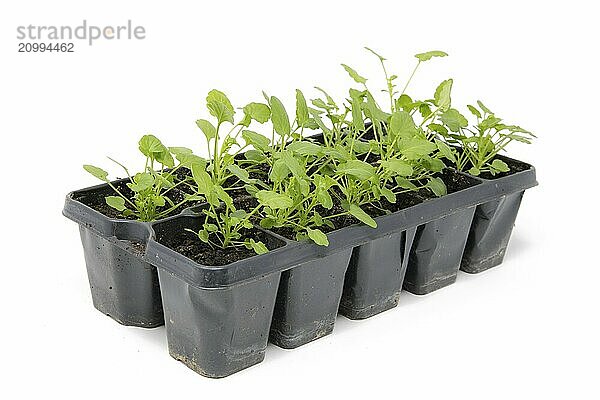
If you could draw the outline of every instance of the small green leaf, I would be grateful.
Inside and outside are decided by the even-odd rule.
[[[367,80],[367,79],[358,74],[354,69],[345,64],[341,64],[342,66],[350,76],[356,83],[365,84]]]
[[[406,158],[410,160],[418,159],[431,153],[437,148],[435,144],[425,139],[415,137],[413,138],[405,138],[401,139],[398,143],[398,149],[402,155]]]
[[[324,246],[328,246],[329,242],[327,236],[321,230],[317,229],[313,229],[307,228],[307,232],[308,236],[312,241],[318,245]]]
[[[499,124],[501,123],[501,119],[496,117],[492,115],[489,115],[482,121],[479,124],[480,129],[485,131],[489,129],[494,128]]]
[[[146,190],[154,185],[154,180],[153,176],[148,173],[137,173],[133,178],[133,183],[128,183],[127,185],[132,191],[136,192],[140,192]]]
[[[264,206],[269,207],[273,209],[282,209],[289,208],[293,206],[293,201],[289,196],[271,191],[265,190],[260,190],[255,195],[259,202]]]
[[[480,112],[475,107],[471,105],[467,105],[467,107],[472,114],[478,118],[482,118],[482,116]]]
[[[312,116],[311,121],[313,121],[317,126],[319,128],[326,134],[330,134],[332,130],[328,128],[324,123],[319,114],[320,113],[317,109],[309,108],[309,112]]]
[[[417,133],[417,129],[413,120],[410,114],[405,111],[401,110],[393,113],[390,119],[390,133],[394,136],[409,137],[413,137]]]
[[[309,116],[307,103],[305,98],[302,92],[298,89],[296,89],[296,117],[298,125],[305,128],[309,120]]]
[[[247,105],[243,108],[244,113],[256,121],[262,124],[268,121],[271,115],[271,111],[269,107],[265,104],[252,102]]]
[[[327,209],[331,209],[333,206],[333,201],[331,197],[331,196],[327,190],[319,190],[317,193],[317,199],[322,206]]]
[[[265,217],[267,218],[263,218],[260,222],[260,226],[266,229],[270,229],[274,227],[277,223],[277,220],[274,219],[270,217]]]
[[[500,135],[503,137],[507,137],[513,140],[517,140],[516,141],[528,144],[530,144],[532,143],[530,139],[519,135],[511,134],[506,135],[502,134]]]
[[[212,180],[210,176],[202,165],[192,165],[191,169],[193,178],[197,185],[198,191],[201,194],[208,194],[212,192],[214,186]]]
[[[144,135],[139,142],[139,149],[145,156],[155,160],[168,167],[171,168],[174,166],[174,161],[169,151],[161,142],[158,138],[153,135]]]
[[[246,143],[252,145],[256,149],[265,152],[269,149],[270,139],[258,133],[248,130],[244,130],[242,133],[242,137]]]
[[[468,173],[474,176],[478,176],[480,174],[480,170],[479,169],[475,167],[471,167],[468,171]]]
[[[413,173],[413,169],[411,165],[405,161],[397,159],[391,159],[387,160],[381,161],[381,165],[385,168],[400,176],[411,176]]]
[[[312,99],[311,102],[315,107],[320,108],[325,110],[329,110],[333,108],[333,107],[329,105],[323,100],[319,98],[315,99]]]
[[[336,171],[339,174],[346,174],[354,176],[359,179],[364,180],[370,179],[371,177],[375,175],[375,168],[371,165],[363,161],[359,160],[350,160],[346,162],[339,165]]]
[[[165,197],[163,196],[155,196],[154,199],[154,205],[158,206],[156,207],[161,207],[165,205],[166,203]]]
[[[352,102],[351,106],[352,110],[352,120],[354,127],[360,131],[364,131],[365,127],[364,122],[362,110],[362,99],[358,97],[352,97]]]
[[[231,197],[221,186],[215,185],[213,188],[214,192],[217,196],[219,200],[223,201],[229,208],[233,208],[233,200]]]
[[[272,182],[277,183],[281,182],[289,175],[290,171],[288,167],[282,159],[277,159],[274,163],[270,173],[269,177]]]
[[[365,113],[370,119],[380,121],[386,121],[391,115],[385,112],[380,109],[372,95],[367,91],[366,94],[366,102],[364,108]]]
[[[253,250],[258,254],[264,254],[269,252],[269,251],[265,244],[260,241],[257,242],[253,239],[247,239],[244,243],[244,244],[248,249],[252,249]]]
[[[441,178],[437,177],[435,178],[430,178],[425,186],[426,187],[430,189],[435,195],[439,197],[447,194],[447,189],[445,184]]]
[[[373,228],[377,228],[377,224],[373,218],[371,217],[365,212],[357,205],[353,204],[351,204],[349,208],[349,213],[360,221]]]
[[[317,86],[315,86],[315,90],[316,89],[322,93],[325,97],[328,105],[334,108],[337,108],[337,106],[333,98],[323,89]]]
[[[200,230],[197,232],[194,231],[190,229],[186,228],[185,231],[186,231],[196,234],[200,241],[207,243],[209,239],[209,232],[205,229]]]
[[[166,148],[156,136],[152,135],[143,135],[139,142],[139,149],[145,156],[155,158],[155,154],[163,152],[167,150]]]
[[[182,154],[176,155],[176,156],[181,165],[186,167],[191,170],[191,166],[195,164],[200,165],[204,168],[206,165],[206,160],[196,155],[192,154],[180,153]]]
[[[272,115],[271,118],[273,125],[274,130],[281,136],[287,136],[290,134],[291,130],[289,118],[284,106],[280,100],[276,96],[271,96],[270,100],[271,110]]]
[[[399,176],[398,175],[395,179],[398,186],[404,189],[412,190],[416,190],[419,188],[418,187],[407,179],[403,177]]]
[[[219,123],[226,122],[233,123],[233,118],[235,111],[229,100],[225,94],[219,90],[213,89],[208,94],[206,98],[207,107],[211,115],[217,118]]]
[[[434,99],[434,104],[442,110],[446,110],[450,107],[451,103],[451,92],[453,81],[451,78],[442,82],[437,88],[435,92]]]
[[[313,143],[305,141],[295,141],[286,146],[286,148],[291,151],[298,154],[305,156],[317,156],[323,154],[323,149],[320,145]]]
[[[494,159],[492,163],[491,162],[491,167],[500,172],[506,172],[510,171],[510,169],[508,165],[503,161],[499,159]]]
[[[386,199],[389,202],[393,204],[396,202],[396,197],[392,190],[389,189],[385,187],[381,187],[380,189],[381,193]]]
[[[286,150],[286,151],[281,152],[280,156],[282,161],[286,164],[287,167],[295,177],[302,179],[306,177],[306,171],[304,167],[294,155],[291,151]]]
[[[237,165],[236,164],[232,164],[232,165],[227,166],[227,168],[232,174],[245,183],[253,183],[249,176],[249,172],[246,170],[241,168]]]
[[[116,196],[108,196],[105,198],[106,204],[115,209],[122,212],[126,209],[125,205],[125,201],[122,197]]]
[[[428,103],[420,103],[418,107],[419,112],[423,118],[425,118],[429,117],[432,113],[430,106]]]
[[[441,172],[446,166],[442,160],[438,158],[427,157],[423,162],[423,164],[429,171],[434,172]]]
[[[456,163],[456,159],[454,154],[451,148],[445,143],[437,139],[435,139],[435,143],[438,149],[442,155],[450,161],[454,163]]]
[[[83,165],[83,168],[89,173],[95,177],[105,182],[108,182],[108,172],[98,167],[96,167],[92,165]]]
[[[217,134],[216,129],[212,123],[208,121],[203,119],[200,119],[196,121],[196,125],[201,129],[205,136],[208,142],[209,141],[215,138]]]
[[[431,131],[436,132],[444,136],[448,134],[448,130],[445,126],[435,123],[431,123],[426,126],[431,130]]]
[[[459,130],[468,126],[468,120],[459,112],[456,109],[452,108],[443,113],[440,117],[440,120],[453,132],[459,132]]]
[[[191,149],[184,147],[169,147],[169,151],[174,155],[177,157],[182,156],[193,154],[193,152]]]
[[[402,94],[397,100],[396,102],[396,106],[398,109],[402,109],[406,111],[407,111],[412,108],[413,104],[411,97],[406,94]]]
[[[433,57],[443,57],[448,56],[448,54],[442,51],[434,50],[435,51],[430,51],[423,53],[416,54],[415,57],[420,61],[422,62],[430,60]]]
[[[477,103],[480,109],[485,113],[493,115],[494,113],[488,108],[479,100],[477,100]]]

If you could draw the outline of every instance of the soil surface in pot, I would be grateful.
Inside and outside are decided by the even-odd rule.
[[[225,249],[214,247],[207,243],[200,241],[196,235],[191,232],[185,231],[172,236],[160,242],[166,246],[199,264],[209,266],[221,266],[258,255],[255,251],[244,246],[233,247],[229,247]],[[243,231],[242,238],[238,241],[242,241],[246,238],[251,238],[257,241],[262,241],[270,251],[271,250],[282,247],[285,243],[258,229],[251,229]]]
[[[124,219],[135,220],[135,216],[124,217],[121,212],[109,206],[105,200],[106,196],[111,196],[116,195],[111,187],[101,187],[98,191],[79,193],[74,196],[74,200],[78,201],[101,213],[109,218],[116,219]],[[184,192],[176,188],[167,192],[166,196],[176,204],[184,200],[185,196]],[[131,200],[133,199],[133,192],[127,187],[126,182],[120,182],[114,186],[126,197]],[[190,201],[173,210],[169,215],[177,215],[187,208],[201,203],[198,201]],[[158,208],[158,212],[168,209],[168,205]]]
[[[435,174],[435,177],[439,177],[444,181],[447,190],[447,194],[449,194],[460,191],[479,184],[479,181],[467,175],[461,174],[451,169],[447,168],[442,171],[442,172]],[[434,199],[438,197],[428,189],[421,189],[417,192],[420,196],[426,199]]]
[[[478,181],[466,175],[461,174],[447,168],[442,171],[442,172],[435,175],[436,177],[440,177],[444,182],[447,188],[447,192],[448,194],[463,190],[476,185],[480,183]]]

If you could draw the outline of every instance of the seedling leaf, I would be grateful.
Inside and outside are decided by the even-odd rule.
[[[371,217],[365,212],[357,205],[353,204],[351,204],[349,208],[349,213],[360,221],[373,228],[377,228],[377,224],[373,218]]]
[[[115,209],[122,212],[122,211],[126,210],[125,204],[125,200],[121,197],[117,196],[108,196],[105,198],[106,204]]]

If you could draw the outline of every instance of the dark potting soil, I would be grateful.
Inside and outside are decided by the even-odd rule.
[[[244,246],[233,247],[229,247],[225,249],[214,247],[199,240],[196,235],[190,232],[185,231],[180,234],[172,236],[163,242],[163,244],[201,265],[212,266],[222,266],[257,255],[255,251]],[[251,229],[243,232],[240,241],[242,241],[246,238],[251,238],[257,241],[262,241],[270,251],[284,245],[284,242],[276,239],[264,232],[257,229]]]
[[[135,216],[124,217],[120,212],[106,204],[105,197],[116,195],[110,187],[105,186],[96,191],[80,193],[74,196],[74,200],[78,201],[86,205],[112,219],[124,219],[135,220]],[[167,192],[166,196],[176,204],[184,200],[186,194],[177,188],[175,188]],[[114,186],[125,196],[132,201],[134,193],[127,187],[126,182],[119,182]],[[181,213],[184,209],[198,204],[198,201],[190,201],[172,211],[169,215],[175,215]],[[168,209],[168,205],[158,208],[158,212]]]
[[[180,182],[184,182],[177,186],[177,188],[182,191],[189,194],[195,194],[196,192],[193,183],[189,181],[192,176],[191,170],[185,167],[181,167],[175,172],[174,176],[176,181]],[[188,180],[187,182],[184,181]]]
[[[447,192],[448,194],[463,190],[478,184],[478,181],[468,176],[458,173],[452,169],[446,168],[441,172],[434,175],[441,178],[444,182],[447,188]]]
[[[434,175],[434,177],[438,177],[442,179],[446,185],[447,193],[449,194],[460,191],[479,184],[479,181],[467,175],[461,174],[450,168],[446,168],[441,172]],[[429,189],[421,189],[417,191],[418,195],[426,199],[434,199],[438,197]]]

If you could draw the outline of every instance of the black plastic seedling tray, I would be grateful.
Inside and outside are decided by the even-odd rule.
[[[453,282],[460,267],[467,270],[479,259],[491,260],[495,254],[504,253],[514,219],[498,218],[502,223],[489,222],[483,212],[493,206],[511,203],[510,209],[516,215],[514,196],[520,198],[524,190],[537,184],[533,167],[524,164],[527,168],[521,172],[491,180],[470,177],[471,186],[439,198],[429,199],[399,211],[375,218],[379,227],[374,229],[364,225],[354,225],[328,233],[330,246],[324,247],[308,242],[297,242],[267,231],[268,240],[281,246],[269,252],[223,266],[200,265],[169,247],[170,240],[186,234],[185,228],[198,229],[202,220],[189,209],[176,216],[152,223],[110,219],[85,204],[85,197],[104,193],[108,186],[102,185],[68,194],[63,213],[69,218],[79,223],[95,307],[122,323],[139,326],[156,326],[163,322],[163,307],[170,354],[200,374],[211,377],[223,377],[262,361],[268,340],[284,348],[295,348],[332,332],[337,312],[353,319],[366,318],[396,306],[401,288],[423,295]],[[484,230],[503,240],[486,242],[478,236]],[[132,250],[131,242],[141,244],[145,251]],[[157,272],[158,268],[160,291],[156,285]]]

